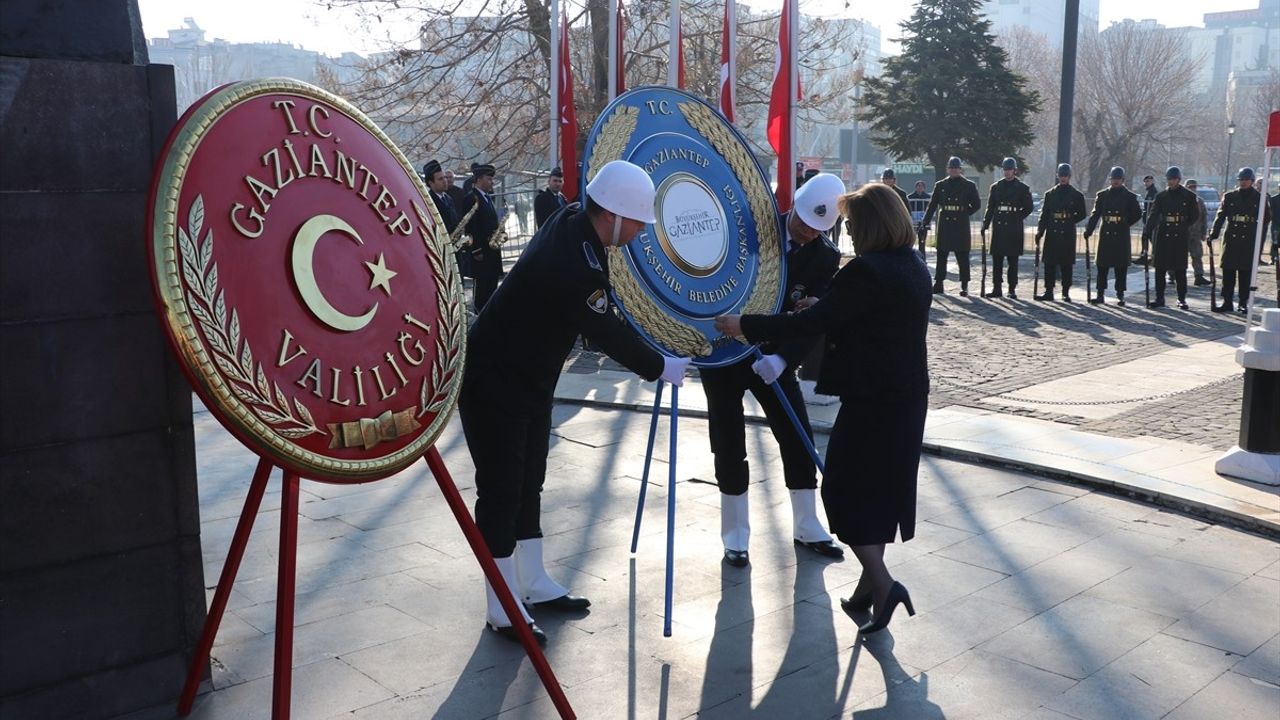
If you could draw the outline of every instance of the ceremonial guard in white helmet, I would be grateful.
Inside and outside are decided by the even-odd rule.
[[[762,345],[763,359],[757,360],[752,356],[726,368],[700,368],[700,377],[708,401],[709,433],[717,483],[721,493],[721,529],[725,562],[738,567],[749,564],[748,547],[750,528],[747,493],[750,472],[746,456],[743,396],[749,390],[761,406],[781,452],[785,482],[791,498],[794,543],[828,557],[841,557],[843,553],[816,515],[816,467],[801,437],[769,383],[777,380],[809,438],[813,435],[794,370],[821,338],[812,336],[786,342]],[[794,209],[784,216],[787,254],[784,312],[798,311],[822,296],[838,268],[840,254],[826,236],[838,218],[837,201],[845,190],[842,180],[832,174],[817,174],[796,191]]]
[[[627,244],[654,216],[655,187],[646,172],[634,164],[616,160],[603,166],[588,186],[585,210],[576,204],[557,213],[541,227],[469,331],[465,378],[458,403],[463,429],[476,470],[475,520],[504,578],[523,605],[523,615],[539,642],[546,643],[545,634],[533,624],[528,608],[580,612],[590,606],[588,599],[572,595],[545,572],[539,500],[545,477],[554,388],[577,335],[584,335],[611,357],[648,380],[661,379],[680,386],[689,358],[669,358],[653,350],[614,312],[605,250]],[[487,625],[510,640],[518,638],[492,589],[487,586]]]

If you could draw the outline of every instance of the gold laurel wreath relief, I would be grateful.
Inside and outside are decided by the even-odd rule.
[[[627,265],[624,253],[613,251],[607,253],[611,285],[628,312],[647,333],[678,354],[692,356],[706,356],[711,354],[712,348],[703,335],[695,328],[674,318],[657,306],[641,288]],[[639,108],[624,105],[617,108],[603,126],[590,158],[588,177],[588,183],[602,166],[621,157],[637,125]]]
[[[728,162],[745,193],[757,227],[759,273],[752,293],[741,310],[741,314],[772,314],[776,308],[777,296],[781,283],[780,263],[781,251],[775,212],[762,179],[753,162],[742,146],[710,108],[698,103],[687,102],[677,104],[687,122],[709,140],[718,153]],[[767,222],[760,221],[767,217]]]
[[[421,385],[419,417],[429,413],[439,413],[450,404],[451,395],[456,395],[460,382],[454,382],[460,371],[462,360],[465,356],[465,333],[460,330],[466,327],[462,300],[463,294],[456,262],[444,249],[449,240],[443,224],[433,206],[430,217],[416,201],[413,206],[420,221],[419,228],[436,281],[436,295],[438,314],[435,355],[431,370],[431,394],[425,376]]]
[[[204,203],[202,195],[197,194],[191,206],[186,229],[178,227],[177,234],[182,256],[182,271],[187,287],[187,304],[209,342],[215,363],[226,379],[230,388],[241,401],[247,404],[260,419],[284,437],[295,439],[318,433],[327,434],[316,425],[309,409],[296,398],[290,403],[276,382],[268,382],[261,363],[256,363],[248,341],[241,336],[239,315],[235,308],[229,308],[219,284],[217,263],[213,261],[214,235],[211,227],[200,240],[204,217]]]

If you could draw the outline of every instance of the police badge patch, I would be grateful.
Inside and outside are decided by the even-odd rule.
[[[588,296],[586,301],[589,308],[596,313],[604,314],[608,308],[608,302],[604,289],[598,289]]]

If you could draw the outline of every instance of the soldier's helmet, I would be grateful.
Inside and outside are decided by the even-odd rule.
[[[1063,163],[1058,166],[1057,171],[1057,177],[1068,177],[1072,176],[1072,169],[1069,163]]]
[[[885,168],[881,174],[881,179],[896,179],[895,171],[891,168]]]
[[[1003,170],[1017,170],[1017,160],[1012,157],[1007,157],[1003,159],[1001,166]]]
[[[1249,167],[1242,167],[1237,174],[1237,180],[1247,180],[1252,181],[1256,179],[1254,170]]]
[[[649,174],[637,165],[623,160],[614,160],[601,167],[586,188],[587,195],[599,205],[618,216],[646,223],[654,223],[655,188]]]
[[[795,211],[804,224],[816,230],[824,232],[829,231],[835,224],[838,218],[837,200],[845,191],[844,182],[838,177],[829,173],[820,173],[808,180],[795,194]]]
[[[1119,166],[1115,166],[1110,169],[1109,178],[1112,179],[1125,179],[1125,171],[1123,167]]]
[[[1165,173],[1166,180],[1178,179],[1182,179],[1182,172],[1180,167],[1176,166],[1170,166]]]
[[[959,157],[953,156],[949,158],[947,166],[948,169],[955,168],[962,168],[962,163]]]

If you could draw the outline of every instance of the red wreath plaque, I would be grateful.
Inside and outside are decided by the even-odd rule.
[[[392,142],[358,110],[335,95],[292,79],[239,82],[213,91],[186,112],[169,137],[154,180],[149,207],[150,256],[157,301],[167,334],[199,396],[224,425],[258,454],[305,477],[334,482],[361,482],[391,475],[422,456],[449,421],[461,382],[465,324],[462,290],[443,224],[416,173]]]

